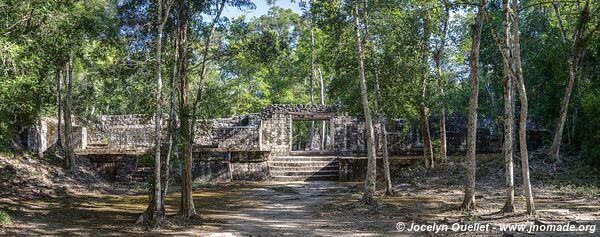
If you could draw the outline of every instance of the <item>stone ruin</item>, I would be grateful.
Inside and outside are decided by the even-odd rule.
[[[234,117],[198,121],[193,147],[193,175],[195,179],[218,181],[243,180],[328,180],[355,181],[363,179],[366,169],[366,143],[364,119],[356,116],[349,116],[342,113],[335,107],[319,105],[271,105],[258,113],[242,115]],[[106,115],[93,122],[74,124],[74,134],[77,155],[88,159],[107,180],[118,182],[142,181],[151,171],[151,162],[142,162],[144,156],[149,157],[154,146],[154,120],[143,115]],[[422,154],[423,148],[420,133],[416,128],[408,129],[403,119],[386,119],[388,146],[392,164],[397,166],[414,162]],[[326,146],[315,150],[294,150],[293,139],[294,128],[293,123],[299,121],[316,121],[324,127],[328,125],[324,139]],[[466,121],[450,117],[448,121],[448,154],[463,154],[465,145]],[[483,120],[478,131],[477,151],[483,153],[500,152],[501,144],[497,130]],[[42,122],[41,134],[43,138],[40,145],[43,149],[56,140],[56,120],[47,119]],[[379,158],[382,151],[382,136],[378,133],[380,124],[375,124],[375,143]],[[163,119],[163,143],[167,141],[166,131],[168,119]],[[37,145],[34,138],[30,145],[35,148]],[[438,132],[432,129],[432,134],[435,139]]]

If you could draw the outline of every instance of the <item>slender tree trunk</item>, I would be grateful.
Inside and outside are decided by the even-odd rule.
[[[376,96],[375,107],[378,117],[378,122],[380,126],[379,136],[382,143],[382,149],[383,169],[385,181],[385,185],[386,189],[385,195],[394,195],[394,192],[391,180],[391,176],[389,166],[390,166],[389,161],[387,133],[384,115],[381,100],[381,95],[380,86],[377,68],[377,63],[375,51],[374,46],[371,41],[371,36],[369,30],[369,0],[364,0],[364,16],[365,34],[364,38],[365,44],[372,58],[371,65],[372,66],[374,83],[375,88],[374,88]]]
[[[319,66],[318,71],[319,75],[320,93],[320,103],[321,105],[325,105],[325,104],[324,83],[321,69]],[[321,150],[326,150],[326,121],[321,121],[321,140],[320,144]]]
[[[315,51],[314,42],[314,30],[312,27],[312,22],[311,25],[310,33],[311,39],[311,65],[310,86],[310,97],[311,105],[314,105],[314,91],[315,71],[315,54],[314,49]],[[309,150],[313,150],[314,139],[315,129],[315,125],[314,121],[311,121],[309,135],[310,133],[309,144]]]
[[[439,92],[441,97],[440,102],[440,152],[441,160],[444,161],[447,159],[447,147],[446,124],[446,119],[445,121],[446,113],[446,108],[444,88],[444,80],[442,71],[441,62],[444,52],[445,48],[446,38],[448,28],[449,14],[449,8],[445,5],[444,7],[445,15],[442,32],[440,39],[440,44],[439,48],[435,52],[434,58],[436,69],[436,73],[438,78],[438,82]]]
[[[178,133],[177,124],[177,72],[178,66],[177,54],[174,54],[175,59],[173,63],[173,67],[171,81],[171,95],[169,135],[169,145],[167,155],[165,162],[164,179],[164,185],[162,197],[164,202],[167,195],[170,181],[170,169],[171,165],[170,160],[173,155],[178,156],[177,146],[173,144],[177,144]],[[177,37],[174,37],[174,44],[175,52],[179,51],[178,50],[178,46]]]
[[[552,144],[550,149],[550,153],[554,158],[557,162],[560,158],[560,147],[562,143],[562,136],[567,116],[569,102],[573,88],[574,82],[576,78],[579,59],[577,56],[569,61],[569,77],[563,98],[562,99],[560,112],[555,131]]]
[[[535,209],[529,173],[528,156],[526,131],[527,129],[526,125],[528,109],[528,103],[521,63],[520,48],[520,41],[518,9],[518,5],[517,0],[512,0],[512,11],[516,14],[513,14],[513,30],[512,34],[513,38],[513,48],[514,64],[517,80],[517,90],[519,94],[520,106],[519,131],[519,137],[521,165],[523,181],[523,187],[525,190],[525,197],[528,214],[535,214]]]
[[[475,210],[476,206],[475,199],[476,164],[476,140],[477,120],[477,116],[479,80],[479,55],[481,35],[483,22],[484,10],[487,6],[487,0],[482,0],[479,6],[475,24],[472,29],[472,44],[470,56],[470,95],[468,121],[467,142],[467,152],[466,156],[467,166],[467,178],[465,188],[465,195],[463,203],[461,205],[461,209],[464,209],[468,211]]]
[[[586,30],[590,20],[590,1],[586,0],[583,8],[580,13],[575,29],[569,50],[570,50],[569,67],[569,76],[564,95],[561,102],[561,107],[554,134],[553,140],[549,151],[550,155],[554,157],[557,163],[560,159],[560,147],[562,143],[562,136],[567,116],[570,97],[573,89],[574,82],[577,76],[579,64],[584,52],[584,51],[593,35],[598,28],[596,28],[590,32],[590,34],[586,36],[582,36],[583,32]],[[562,21],[560,10],[560,2],[557,0],[553,1],[553,5],[563,43],[567,43],[567,38]]]
[[[155,202],[154,209],[154,220],[157,221],[164,218],[164,212],[161,211],[165,204],[162,202],[161,181],[161,136],[162,114],[162,97],[161,99],[162,89],[161,61],[162,53],[162,37],[163,25],[161,24],[162,6],[162,1],[158,0],[158,21],[159,23],[156,42],[156,80],[157,86],[155,94],[155,109],[154,113],[155,119],[155,148],[154,179],[155,184],[154,187]]]
[[[419,110],[421,130],[423,142],[423,152],[425,163],[425,168],[434,168],[434,157],[429,125],[428,116],[428,109],[425,102],[427,94],[427,84],[429,72],[428,59],[430,33],[429,24],[429,19],[426,13],[423,19],[423,37],[422,62],[424,69],[421,81],[421,89],[420,106]]]
[[[442,97],[440,101],[440,152],[440,156],[442,161],[446,161],[448,156],[447,155],[447,147],[446,116],[446,110],[445,95],[443,87],[443,85],[439,85],[440,87],[440,94]],[[441,68],[439,71],[441,72]]]
[[[213,36],[216,29],[218,20],[219,20],[223,10],[225,6],[226,0],[221,0],[220,2],[216,2],[217,14],[213,20],[211,26],[211,28],[207,36],[202,54],[202,59],[200,77],[200,84],[196,92],[196,96],[193,105],[191,117],[190,135],[186,141],[192,146],[195,134],[196,126],[197,111],[198,111],[205,87],[207,66],[209,61],[208,56]],[[188,151],[191,152],[191,150]]]
[[[197,216],[193,201],[192,190],[192,150],[191,135],[192,131],[190,127],[190,113],[189,90],[189,82],[187,76],[187,51],[188,47],[187,34],[188,27],[187,6],[186,0],[178,0],[178,40],[179,46],[178,50],[179,66],[181,107],[180,109],[181,119],[180,121],[183,141],[182,148],[182,158],[184,161],[184,167],[182,177],[181,205],[180,206],[179,215],[185,218],[193,218]]]
[[[73,53],[70,53],[69,60],[67,64],[66,77],[66,85],[65,108],[64,114],[65,126],[65,146],[67,167],[72,173],[76,170],[75,157],[73,146],[72,125],[71,117],[72,113],[72,89]]]
[[[358,4],[355,4],[353,11],[354,19],[355,41],[357,48],[357,59],[359,67],[360,88],[361,96],[361,101],[365,118],[365,126],[367,134],[367,147],[368,159],[367,172],[365,186],[365,190],[359,203],[368,206],[376,206],[377,202],[374,197],[376,185],[376,161],[375,157],[374,134],[373,126],[369,104],[366,81],[365,75],[364,56],[364,45],[361,38],[359,14],[358,13]]]
[[[505,171],[505,177],[506,199],[504,206],[501,211],[503,213],[511,213],[515,211],[514,204],[514,188],[513,153],[513,137],[514,115],[514,109],[513,105],[514,95],[514,88],[512,74],[511,75],[512,65],[508,58],[503,57],[504,83],[504,128],[503,151]],[[502,0],[503,12],[503,44],[501,49],[504,51],[504,55],[510,55],[510,27],[509,23],[510,15],[509,0]]]
[[[43,130],[42,120],[40,117],[37,122],[36,129],[36,137],[37,149],[38,157],[40,160],[44,160],[44,148],[42,145],[44,137]],[[41,102],[40,105],[42,104]]]
[[[164,26],[169,16],[170,9],[172,4],[172,0],[167,0],[168,4],[165,15],[163,17],[163,5],[162,0],[157,0],[157,16],[156,20],[157,26],[156,51],[156,77],[155,106],[154,116],[155,130],[155,142],[154,181],[152,195],[148,208],[136,222],[140,223],[144,222],[154,228],[158,227],[162,225],[165,217],[165,212],[163,195],[161,181],[161,140],[162,112],[162,37]]]
[[[62,117],[61,119],[62,113],[62,94],[61,96],[62,88],[62,69],[58,69],[57,74],[57,111],[58,109],[57,119],[58,123],[57,124],[57,136],[56,145],[60,148],[62,148],[62,125],[61,127],[62,121]]]

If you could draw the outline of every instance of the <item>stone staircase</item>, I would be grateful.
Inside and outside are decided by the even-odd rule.
[[[290,156],[285,156],[279,157],[269,162],[269,168],[271,177],[273,181],[337,181],[339,176],[339,164],[337,156],[317,156],[311,155],[309,156],[294,155]]]
[[[149,183],[151,177],[153,172],[152,167],[138,167],[136,171],[127,179],[129,180],[121,180],[114,182],[114,184],[116,188],[127,189],[127,190],[137,188],[142,188]]]

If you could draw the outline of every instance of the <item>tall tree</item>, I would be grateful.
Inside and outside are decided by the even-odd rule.
[[[429,124],[429,109],[426,104],[427,92],[427,86],[429,78],[429,66],[428,62],[429,54],[429,43],[431,34],[429,14],[428,4],[425,4],[423,11],[423,17],[422,19],[423,29],[421,57],[422,57],[421,65],[423,69],[421,76],[420,85],[421,94],[419,104],[419,112],[421,131],[423,142],[423,154],[426,168],[434,168],[434,156]]]
[[[325,87],[321,68],[319,67],[318,66],[317,70],[319,74],[320,95],[319,97],[320,99],[320,105],[325,105]],[[320,137],[321,135],[320,148],[322,150],[326,150],[326,143],[327,139],[326,130],[326,122],[328,121],[321,121],[321,132]]]
[[[364,50],[364,41],[361,35],[361,25],[359,17],[359,5],[357,2],[353,7],[354,29],[354,36],[357,49],[357,56],[359,75],[361,100],[365,121],[365,125],[367,140],[367,147],[368,159],[366,180],[364,193],[359,203],[368,206],[373,206],[378,204],[374,197],[376,185],[376,165],[374,139],[374,133],[369,101],[368,96],[364,61],[365,57]]]
[[[188,2],[185,0],[178,0],[178,43],[179,73],[180,83],[179,94],[181,103],[180,112],[180,124],[182,139],[183,139],[181,151],[184,162],[184,167],[182,177],[181,203],[179,211],[179,215],[185,218],[193,218],[197,216],[193,200],[192,191],[192,148],[190,143],[192,131],[190,127],[190,112],[189,91],[188,66],[188,57],[187,53],[188,49]]]
[[[65,146],[65,161],[67,165],[66,167],[70,169],[73,173],[76,169],[74,149],[73,140],[73,135],[72,112],[72,101],[73,63],[73,55],[72,51],[69,55],[69,58],[66,64],[65,76],[66,84],[66,88],[65,101],[64,105],[65,107],[64,112],[65,130],[64,128]]]
[[[513,134],[514,118],[514,84],[513,86],[514,81],[512,71],[513,65],[511,61],[509,61],[511,57],[510,48],[511,35],[509,19],[511,14],[509,6],[509,0],[502,0],[502,7],[503,12],[502,16],[503,34],[501,49],[503,55],[503,69],[504,79],[503,83],[504,93],[504,128],[503,151],[505,171],[505,177],[506,199],[504,206],[501,211],[504,213],[511,213],[515,211],[514,204],[514,187],[513,142],[514,138]]]
[[[206,79],[206,73],[210,59],[209,58],[209,53],[211,45],[212,40],[216,30],[217,24],[219,20],[225,6],[226,0],[217,0],[215,3],[216,11],[216,15],[211,24],[210,29],[208,33],[205,37],[204,47],[202,53],[202,61],[201,63],[199,84],[193,106],[191,117],[191,129],[189,137],[187,141],[190,145],[190,147],[193,143],[197,121],[196,120],[199,107],[202,100],[203,94],[205,89]]]
[[[311,21],[310,36],[311,46],[310,74],[310,101],[311,105],[314,105],[314,85],[316,73],[315,70],[315,63],[316,59],[315,52],[315,44],[313,24]],[[309,150],[313,150],[314,149],[314,145],[315,126],[315,122],[311,121],[309,133]]]
[[[444,77],[442,69],[442,61],[446,44],[446,39],[448,28],[448,22],[450,17],[449,10],[448,2],[444,1],[443,2],[444,13],[443,18],[442,29],[441,33],[439,37],[439,44],[438,48],[434,51],[433,57],[435,64],[436,71],[436,75],[438,78],[438,84],[440,96],[440,129],[440,155],[443,162],[447,159],[447,150],[446,115],[446,107],[444,87],[445,85],[444,81]]]
[[[380,83],[378,75],[377,62],[377,57],[375,53],[375,45],[371,39],[371,35],[369,29],[369,0],[364,0],[365,45],[367,47],[372,59],[371,61],[372,73],[374,81],[374,88],[376,97],[375,104],[375,108],[377,112],[378,116],[379,128],[379,135],[382,142],[382,149],[383,169],[385,181],[385,195],[393,195],[394,191],[392,186],[391,177],[389,166],[388,141],[387,137],[387,133],[384,115],[381,100],[381,94]]]
[[[467,178],[465,186],[465,195],[463,203],[461,205],[461,209],[464,209],[468,211],[476,209],[475,200],[476,146],[477,113],[478,102],[479,78],[479,56],[481,36],[483,22],[484,10],[487,6],[487,0],[481,0],[480,4],[479,4],[474,26],[472,28],[472,41],[470,57],[470,94],[468,118],[467,142],[466,147],[467,151],[466,158],[467,164],[466,168],[467,172]]]
[[[142,215],[137,222],[140,223],[145,222],[153,227],[157,227],[162,225],[165,215],[164,202],[161,189],[161,141],[162,111],[162,76],[161,72],[162,66],[162,37],[164,27],[168,20],[173,0],[167,0],[167,5],[163,16],[163,4],[162,0],[157,0],[157,13],[156,22],[157,26],[156,47],[156,83],[154,117],[155,129],[154,133],[155,139],[154,143],[155,147],[154,177],[154,181],[152,193],[147,210]]]
[[[179,135],[177,125],[177,86],[178,60],[177,56],[178,46],[177,36],[178,35],[174,34],[173,41],[173,46],[175,54],[173,56],[171,83],[171,100],[169,118],[169,134],[168,149],[164,167],[164,187],[162,190],[162,195],[163,203],[168,191],[170,179],[170,169],[171,163],[170,161],[172,156],[179,157],[178,146],[174,144],[176,144],[178,140]]]
[[[62,147],[62,131],[61,133],[62,127],[62,117],[61,119],[62,111],[62,94],[61,96],[62,90],[62,78],[63,74],[61,69],[59,67],[56,71],[57,83],[57,91],[56,95],[57,103],[57,138],[56,143],[57,147]]]
[[[521,57],[519,24],[518,5],[518,0],[512,0],[512,10],[513,26],[512,30],[513,44],[513,59],[516,82],[516,86],[519,96],[520,106],[519,129],[519,143],[523,183],[523,187],[525,190],[525,196],[527,212],[529,214],[534,214],[535,210],[529,172],[527,142],[527,138],[526,134],[527,128],[528,101],[522,69]]]
[[[572,36],[568,38],[561,15],[561,3],[557,0],[553,0],[553,6],[557,20],[562,41],[568,48],[569,57],[568,62],[569,74],[567,83],[561,103],[560,112],[556,124],[553,140],[549,152],[558,162],[560,155],[560,147],[562,143],[562,136],[567,115],[570,99],[576,77],[577,78],[580,62],[587,47],[594,34],[598,31],[598,25],[597,23],[593,29],[588,30],[589,23],[592,18],[592,12],[590,10],[590,0],[586,0],[582,8],[578,0],[576,6],[579,13],[578,17],[575,23],[575,29]],[[597,8],[593,13],[594,14],[598,14]]]

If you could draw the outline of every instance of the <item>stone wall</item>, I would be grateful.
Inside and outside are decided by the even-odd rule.
[[[37,125],[28,129],[27,146],[28,150],[36,150],[39,146],[44,151],[57,142],[58,136],[58,122],[56,118],[42,118]],[[88,142],[88,138],[87,127],[82,126],[76,122],[75,123],[76,119],[72,119],[74,120],[73,129],[73,140],[75,149],[85,149]],[[61,132],[61,138],[64,145],[64,123]],[[38,136],[40,136],[42,140],[38,140]]]
[[[289,155],[291,149],[292,137],[292,117],[288,114],[273,114],[267,118],[263,118],[262,123],[262,149],[270,151],[271,155],[269,159],[272,159],[278,156],[282,156]]]
[[[361,182],[365,180],[367,171],[368,161],[367,157],[340,157],[339,162],[339,181],[346,182]],[[411,165],[421,160],[418,158],[396,157],[389,157],[391,173],[394,174],[394,170],[398,169],[401,167]],[[376,172],[378,180],[384,180],[383,165],[383,159],[380,158],[376,159],[377,168],[377,172]]]
[[[336,107],[317,105],[272,105],[263,109],[260,113],[243,115],[230,118],[203,120],[198,120],[195,134],[193,160],[193,175],[195,179],[211,181],[248,180],[266,180],[269,176],[268,162],[278,157],[291,155],[292,131],[292,121],[308,121],[312,120],[329,121],[330,131],[328,138],[332,142],[325,153],[345,157],[366,157],[366,139],[364,118],[355,116],[347,116],[340,113]],[[106,152],[112,160],[119,156],[125,160],[138,159],[124,156],[128,154],[139,154],[150,151],[154,145],[154,122],[151,116],[141,115],[113,115],[99,117],[96,121],[81,123],[75,119],[74,133],[75,145],[81,154],[92,154],[83,152],[95,149],[101,153]],[[423,146],[418,126],[407,126],[406,121],[402,119],[387,119],[386,126],[388,133],[388,149],[391,156],[417,156],[422,154]],[[478,153],[499,152],[500,143],[497,138],[499,134],[492,120],[483,119],[478,124],[477,139]],[[449,154],[464,154],[466,126],[466,119],[450,115],[447,120]],[[359,158],[355,159],[343,158],[340,162],[340,180],[360,180],[366,168],[366,159]],[[115,161],[112,169],[109,161],[101,164],[98,169],[121,180],[138,167]],[[45,148],[56,141],[57,120],[43,122],[39,129],[45,138],[40,145]],[[374,126],[375,144],[378,154],[382,153],[382,137],[379,133],[380,124],[376,121]],[[530,138],[540,140],[544,135],[544,130],[539,129],[527,134]],[[168,116],[164,116],[162,125],[163,129],[162,139],[166,142]],[[434,139],[439,137],[439,132],[432,128],[431,132]],[[527,141],[536,147],[543,146],[543,142],[536,142]],[[433,116],[429,122],[434,126],[438,122]],[[118,153],[131,150],[141,151],[137,153]],[[34,139],[29,139],[32,147],[37,145]]]
[[[107,148],[124,149],[151,148],[154,144],[154,121],[142,115],[113,115],[109,116],[101,116],[98,121],[88,128],[87,138],[87,143],[96,145],[101,144]]]

